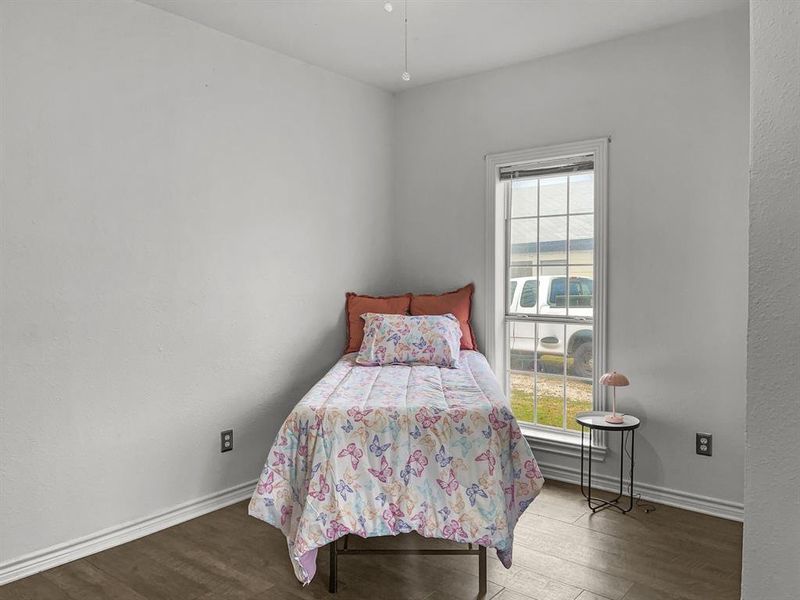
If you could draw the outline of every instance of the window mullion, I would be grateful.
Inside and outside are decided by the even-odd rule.
[[[562,425],[562,429],[567,430],[567,354],[567,325],[564,324],[563,342],[564,348],[562,355],[562,363],[563,367],[562,380]]]
[[[539,283],[541,274],[541,236],[541,181],[537,180],[536,193],[537,197],[536,224],[537,224],[536,247],[536,314],[539,315],[540,295]],[[538,405],[539,396],[538,392],[539,384],[538,368],[539,324],[535,322],[534,329],[534,412],[534,423],[538,425]]]
[[[566,277],[565,286],[565,312],[568,317],[570,314],[570,227],[570,176],[566,177],[566,211],[567,215],[565,218],[566,223],[565,246],[565,261],[566,265],[565,272]],[[567,418],[567,404],[568,400],[567,393],[567,375],[568,353],[567,325],[565,322],[563,337],[563,372],[562,425],[564,430],[568,429]]]
[[[562,323],[578,325],[593,325],[594,319],[586,317],[569,317],[562,315],[528,315],[516,313],[511,313],[504,316],[505,322],[521,322]]]
[[[537,290],[536,313],[539,314],[539,294],[541,290],[539,288],[539,282],[541,278],[541,255],[540,257],[541,241],[541,181],[537,181],[537,209],[536,213],[537,217],[536,255],[536,274]],[[535,343],[536,343],[538,348],[538,337]]]
[[[533,410],[533,420],[534,424],[538,423],[538,352],[535,351],[538,346],[539,334],[539,324],[534,322],[534,382],[533,399],[534,403]]]
[[[565,288],[565,311],[568,316],[570,313],[570,232],[570,220],[569,216],[570,208],[570,178],[567,176],[566,191],[566,211],[567,215],[565,218],[566,222],[565,249],[565,260],[566,264],[565,273],[566,277]],[[565,348],[565,361],[566,359],[566,346]]]

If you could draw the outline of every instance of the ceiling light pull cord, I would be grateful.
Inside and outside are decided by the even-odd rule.
[[[407,6],[407,0],[404,0],[404,71],[401,76],[403,81],[410,81],[411,77],[408,71],[408,29]]]

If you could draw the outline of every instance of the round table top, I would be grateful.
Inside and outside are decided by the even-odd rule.
[[[640,420],[632,415],[622,415],[624,423],[616,424],[605,421],[606,416],[613,413],[605,411],[588,411],[579,413],[575,417],[578,423],[591,429],[608,430],[616,430],[623,431],[637,429],[640,425]]]

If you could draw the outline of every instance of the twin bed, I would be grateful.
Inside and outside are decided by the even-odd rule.
[[[426,365],[386,364],[382,366],[358,365],[355,352],[344,355],[295,407],[279,431],[249,506],[249,514],[279,528],[287,538],[289,553],[296,576],[305,585],[315,576],[318,549],[330,544],[331,560],[330,591],[336,591],[337,553],[348,553],[347,536],[375,537],[415,532],[425,537],[446,539],[470,545],[454,553],[479,555],[481,591],[485,591],[486,571],[485,548],[494,548],[501,563],[510,568],[514,526],[522,513],[537,495],[545,482],[495,377],[483,355],[474,350],[460,350],[457,369]],[[344,537],[344,548],[339,549],[336,541]]]

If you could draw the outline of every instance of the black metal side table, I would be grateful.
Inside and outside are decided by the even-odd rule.
[[[580,473],[581,490],[592,513],[609,508],[613,508],[624,514],[632,510],[634,502],[633,484],[634,468],[635,431],[640,425],[640,420],[630,415],[623,415],[623,424],[613,424],[605,421],[605,416],[612,413],[599,411],[580,412],[576,416],[576,420],[581,426],[581,464]],[[591,434],[592,430],[615,431],[620,432],[620,465],[619,492],[616,498],[606,500],[592,496],[592,451]],[[629,501],[627,509],[619,502],[623,497],[625,445],[626,432],[630,432],[631,444],[629,457],[630,461],[629,482]],[[588,492],[584,488],[584,440],[586,427],[590,436],[588,452]]]

